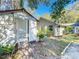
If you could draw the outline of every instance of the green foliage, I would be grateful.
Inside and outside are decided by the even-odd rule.
[[[53,35],[53,31],[52,26],[49,26],[49,28],[41,29],[38,30],[38,34],[36,35],[40,38],[38,39],[42,39],[46,36],[50,36]]]
[[[71,26],[67,26],[65,29],[66,33],[72,33],[73,29],[73,27]]]
[[[51,31],[53,31],[53,26],[51,24],[49,27],[50,32]]]
[[[63,24],[62,23],[64,24],[65,23],[71,23],[78,22],[79,20],[79,16],[78,12],[77,14],[78,10],[72,11],[75,9],[71,10],[63,10],[61,16],[62,17],[58,17],[60,18],[53,20],[57,23]]]
[[[20,6],[23,7],[23,4],[24,0],[20,0]]]
[[[40,30],[38,30],[38,32],[37,36],[38,36],[40,40],[44,38],[45,36],[45,35],[44,31]]]
[[[4,46],[0,45],[0,55],[4,55],[11,54],[14,48],[14,46],[10,45],[11,46],[8,45]]]
[[[78,18],[76,22],[79,22],[79,18]]]
[[[40,40],[44,38],[45,36],[49,36],[53,35],[53,30],[51,26],[48,27],[50,28],[40,29],[38,31],[37,37],[38,36]]]
[[[51,14],[52,18],[57,18],[61,17],[62,11],[63,9],[64,11],[64,7],[69,4],[70,1],[71,3],[71,0],[57,0],[56,2],[52,4],[51,8],[52,10],[51,9],[52,13]],[[77,0],[72,0],[75,1]]]
[[[49,1],[51,0],[28,0],[29,6],[33,9],[37,9],[39,6],[39,4],[44,4],[48,6],[46,7],[51,7],[51,16],[52,18],[56,18],[56,19],[60,17],[62,13],[62,10],[64,10],[64,7],[69,4],[72,0],[57,0],[54,2]],[[77,0],[73,0],[73,2],[75,1]]]
[[[63,37],[63,40],[65,40],[69,42],[73,41],[74,42],[79,43],[79,36],[78,36],[74,34],[69,34],[71,35],[67,35]]]
[[[45,31],[47,37],[48,36],[54,35],[53,34],[53,30],[51,26],[48,26],[50,27],[45,30],[46,32]]]
[[[28,0],[29,5],[31,9],[37,9],[40,3],[41,4],[45,4],[47,7],[49,3],[49,0]]]

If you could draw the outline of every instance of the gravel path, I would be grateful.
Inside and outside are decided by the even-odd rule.
[[[60,57],[62,58],[60,59],[79,59],[79,44],[73,43],[68,49],[64,55]]]

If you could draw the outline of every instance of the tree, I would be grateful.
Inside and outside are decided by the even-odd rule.
[[[42,16],[48,20],[51,20],[51,16],[47,13],[46,13]]]
[[[68,5],[72,0],[61,0],[57,0],[56,2],[51,5],[51,10],[52,8],[51,13],[52,18],[59,18],[61,16],[62,12],[63,9],[64,11],[64,7]],[[73,1],[77,1],[75,0],[73,0]]]
[[[70,10],[72,11],[67,10],[66,9],[64,14],[61,14],[60,18],[59,18],[56,20],[54,21],[57,23],[61,23],[59,24],[64,23],[73,23],[77,21],[78,19],[79,21],[79,14],[76,14],[74,11]]]
[[[37,9],[38,8],[40,4],[45,4],[48,8],[50,5],[51,9],[51,17],[54,18],[59,18],[61,15],[61,11],[65,9],[63,8],[70,3],[69,2],[73,1],[73,2],[77,0],[57,0],[54,2],[49,1],[51,0],[27,0],[30,8],[33,9]],[[11,0],[12,2],[15,6],[14,7],[15,9],[21,7],[23,7],[25,0]],[[0,0],[0,2],[1,4],[1,1],[5,1],[4,0]],[[6,0],[6,1],[10,1],[8,0]],[[18,4],[17,5],[17,3],[18,3]],[[8,7],[8,6],[7,5],[7,7]]]
[[[50,3],[49,0],[28,0],[29,6],[31,9],[37,9],[39,5],[40,3],[41,5],[41,3],[46,5],[47,7]]]
[[[56,0],[53,4],[53,1],[51,4],[51,1],[47,0],[28,0],[29,6],[33,9],[37,9],[40,3],[46,4],[47,6],[51,6],[51,17],[54,18],[59,18],[61,15],[61,11],[65,9],[63,8],[70,3],[72,1],[73,1],[73,2],[77,0]]]
[[[79,22],[79,18],[78,18],[76,22]]]

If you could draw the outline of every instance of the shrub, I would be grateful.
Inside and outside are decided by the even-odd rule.
[[[0,55],[4,55],[11,54],[14,48],[14,46],[10,45],[8,45],[4,46],[0,45]]]
[[[48,28],[44,31],[46,31],[46,34],[44,35],[49,36],[53,35],[53,30],[49,28],[48,30]]]
[[[71,26],[69,26],[65,28],[67,34],[68,33],[73,33],[73,27]]]
[[[41,30],[38,30],[38,32],[37,36],[38,36],[40,40],[44,38],[45,37],[45,33]]]

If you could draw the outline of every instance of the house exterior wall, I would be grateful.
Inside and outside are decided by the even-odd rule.
[[[37,27],[38,29],[42,29],[42,30],[48,27],[50,26],[48,25],[56,25],[52,23],[54,22],[47,21],[49,20],[40,19],[37,25],[39,25]]]
[[[62,36],[63,34],[64,28],[62,27],[54,27],[54,36]]]
[[[18,42],[27,41],[29,40],[29,42],[32,41],[37,41],[37,23],[36,25],[37,21],[35,20],[30,20],[29,18],[29,25],[28,24],[28,18],[27,20],[17,19],[16,22],[17,34],[17,40]],[[28,25],[29,27],[29,29],[28,29]],[[29,32],[29,33],[28,35],[28,30]],[[29,38],[28,39],[28,37],[29,37]]]
[[[29,40],[29,43],[30,41],[36,41],[37,40],[37,20],[27,14],[25,14],[22,20],[22,18],[23,15],[19,15],[19,18],[17,22],[18,24],[20,24],[19,26],[21,27],[22,26],[22,28],[24,28],[23,30],[25,31],[25,28],[24,27],[26,27],[26,31],[28,32],[26,33],[26,37],[29,37],[28,39],[26,38],[27,40]],[[16,15],[16,19],[18,16]],[[20,23],[18,23],[19,21]],[[26,22],[26,24],[25,23]],[[23,24],[21,25],[21,24]],[[25,26],[23,27],[23,26]],[[25,17],[25,18],[24,18]],[[21,19],[21,20],[20,19]],[[29,21],[29,22],[28,22]],[[25,25],[26,25],[26,26]],[[18,28],[18,27],[17,28]],[[29,33],[29,34],[28,34]]]
[[[61,37],[64,33],[64,28],[62,27],[60,27],[60,35]]]

